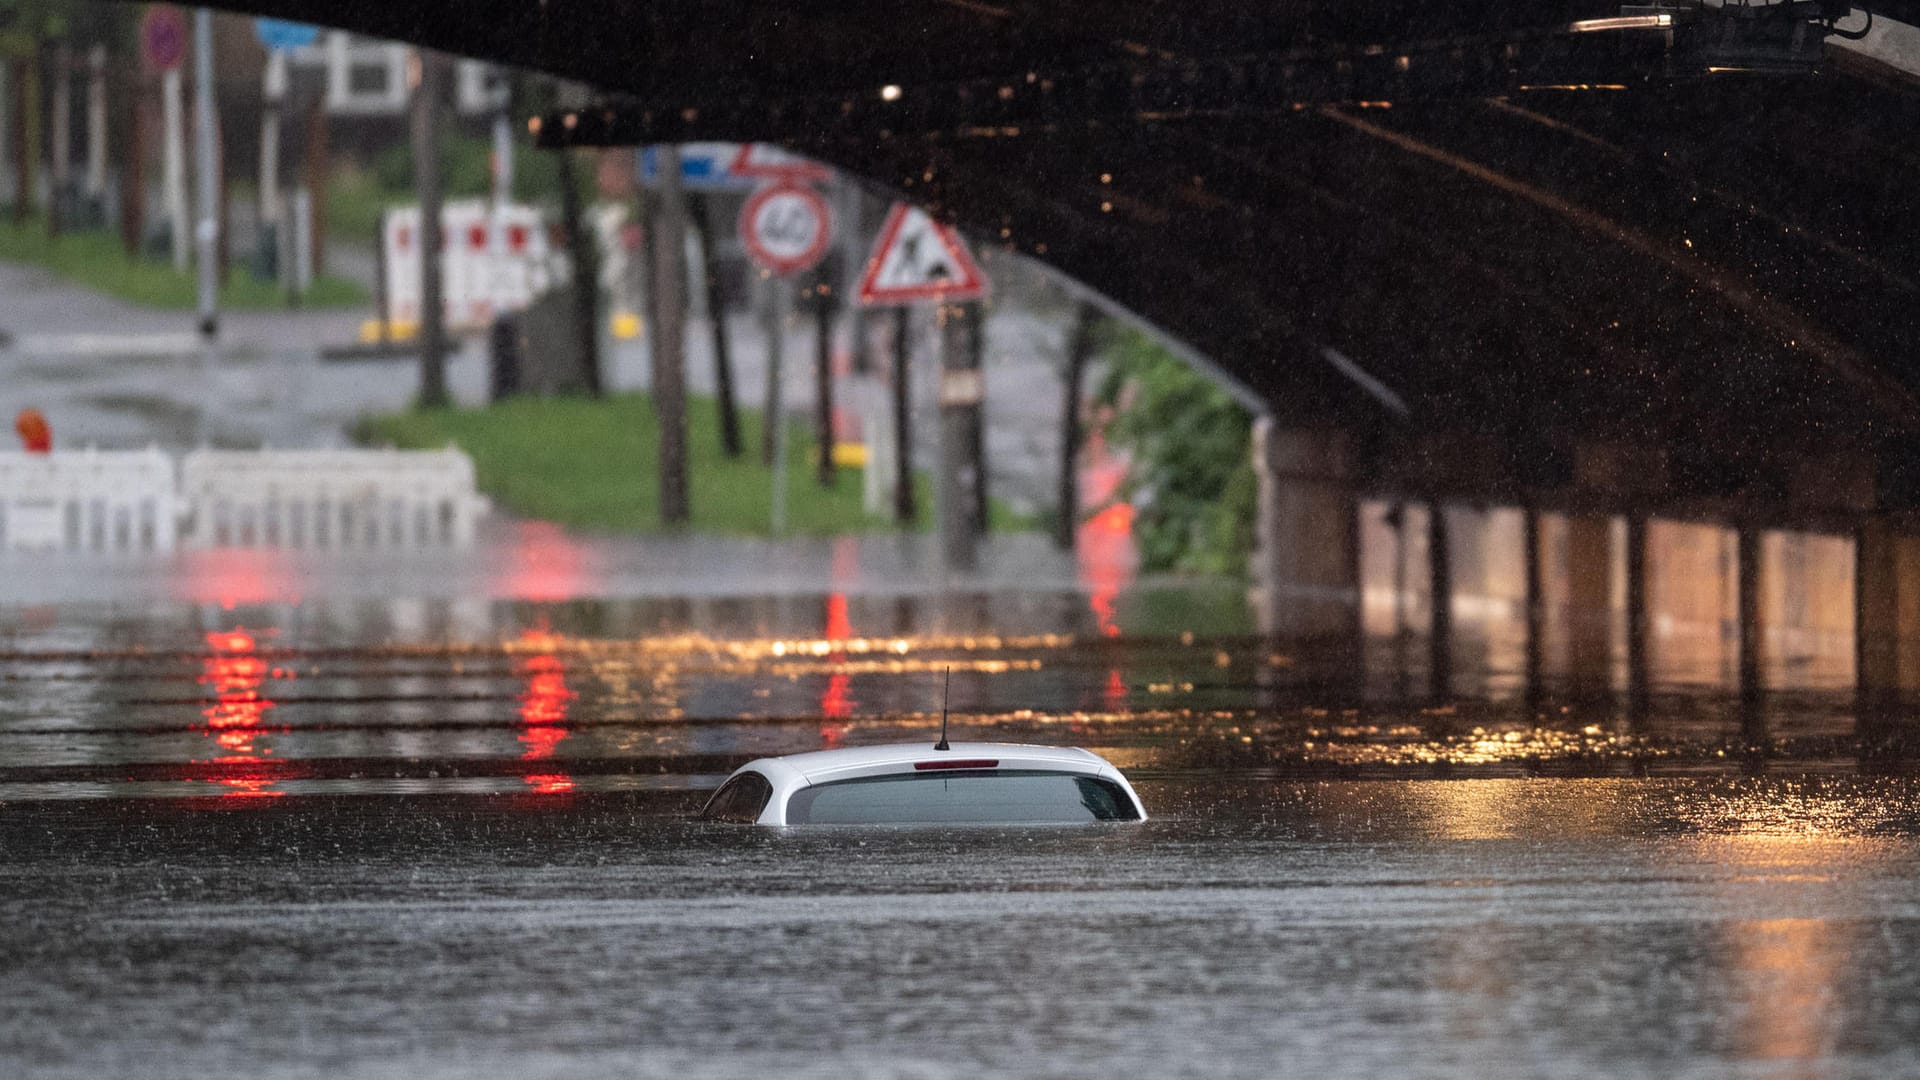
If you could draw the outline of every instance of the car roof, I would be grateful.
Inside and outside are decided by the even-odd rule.
[[[1079,748],[991,742],[955,742],[946,750],[936,750],[931,743],[922,741],[809,752],[753,760],[735,770],[728,782],[750,772],[766,779],[772,787],[757,823],[768,825],[785,825],[788,800],[799,790],[810,786],[896,775],[917,775],[927,768],[972,769],[1001,772],[1042,771],[1078,776],[1099,777],[1118,785],[1127,795],[1139,820],[1146,820],[1146,810],[1122,773],[1098,754]]]
[[[1094,774],[1110,767],[1100,756],[1079,748],[991,742],[952,742],[948,750],[935,750],[930,742],[914,742],[807,752],[749,763],[747,769],[775,763],[793,770],[810,782],[852,770],[884,772],[886,766],[910,766],[916,763],[936,761],[994,760],[1003,768],[1034,768]]]

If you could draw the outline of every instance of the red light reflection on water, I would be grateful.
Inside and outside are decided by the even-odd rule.
[[[285,795],[275,788],[271,771],[263,767],[272,750],[255,747],[266,713],[276,704],[262,689],[270,678],[288,676],[284,669],[270,668],[264,658],[258,655],[255,635],[243,628],[207,633],[208,652],[198,682],[210,688],[215,700],[202,711],[209,731],[221,751],[212,761],[224,768],[209,779],[230,789],[225,794],[230,797],[256,797]],[[251,770],[247,765],[263,766]]]
[[[858,576],[859,542],[853,537],[840,537],[834,542],[831,573],[835,589],[826,599],[824,637],[831,642],[844,642],[855,637],[849,615],[846,586]],[[852,715],[853,701],[850,694],[851,676],[843,670],[831,674],[820,701],[821,714],[825,721],[819,729],[823,748],[837,748],[853,725],[845,721]],[[831,651],[828,655],[829,662],[841,664],[847,660],[844,648]]]
[[[227,611],[239,605],[276,602],[297,603],[301,600],[300,577],[288,552],[276,549],[231,547],[186,551],[180,557],[180,574],[173,579],[173,588],[179,598],[197,603],[217,603]]]
[[[1102,637],[1118,637],[1121,631],[1117,621],[1117,599],[1122,589],[1131,582],[1133,575],[1132,506],[1116,502],[1080,525],[1076,552],[1081,580],[1089,589],[1089,604]]]
[[[517,739],[526,748],[521,757],[523,761],[545,761],[553,758],[557,747],[568,735],[565,724],[570,703],[577,695],[566,685],[564,665],[556,650],[560,639],[544,629],[529,629],[521,634],[521,641],[540,650],[525,658],[522,668],[527,678],[527,687],[520,699],[519,715],[524,726]],[[522,778],[538,794],[557,794],[574,790],[574,779],[564,771],[528,774]]]
[[[1122,590],[1132,582],[1138,564],[1133,535],[1134,507],[1128,503],[1115,500],[1078,526],[1075,549],[1080,580],[1088,592],[1088,603],[1101,637],[1116,638],[1122,635],[1117,616],[1117,601]],[[1126,461],[1109,453],[1102,434],[1097,431],[1089,437],[1082,463],[1082,488],[1095,505],[1115,498],[1126,471]],[[1110,667],[1102,693],[1103,705],[1111,711],[1126,706],[1127,686],[1118,666]]]
[[[849,694],[850,676],[842,670],[830,676],[820,704],[822,715],[829,719],[844,719],[850,716],[852,703]],[[853,636],[847,610],[847,596],[843,593],[834,593],[827,598],[825,636],[829,641],[843,642]],[[829,653],[829,662],[842,663],[847,659],[844,649]]]
[[[577,597],[588,590],[590,577],[585,550],[560,527],[549,522],[523,521],[513,525],[514,539],[506,557],[506,565],[495,584],[499,592],[510,598],[537,601],[555,601]]]

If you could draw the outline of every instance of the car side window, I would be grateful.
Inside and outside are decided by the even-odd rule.
[[[758,820],[772,796],[772,786],[766,778],[756,772],[745,772],[727,781],[710,799],[700,815],[709,820],[751,824]]]

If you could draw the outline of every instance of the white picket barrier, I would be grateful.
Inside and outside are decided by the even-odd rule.
[[[520,311],[553,285],[564,258],[549,249],[546,225],[538,208],[514,204],[495,206],[483,199],[449,200],[442,210],[443,305],[447,324],[452,329],[485,329],[497,314]],[[416,324],[420,318],[420,214],[417,205],[390,209],[383,218],[382,246],[386,269],[388,318],[399,324]]]
[[[339,451],[245,451],[195,450],[182,459],[180,488],[187,510],[181,525],[181,545],[192,549],[230,546],[330,550],[385,550],[471,546],[478,518],[489,504],[476,493],[472,461],[460,451],[343,450]]]
[[[41,454],[0,453],[0,551],[127,553],[167,552],[174,549],[179,501],[173,461],[158,448],[139,451],[96,451],[92,449]]]

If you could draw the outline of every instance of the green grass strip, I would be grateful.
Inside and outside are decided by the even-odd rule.
[[[517,398],[476,409],[435,409],[362,419],[354,434],[364,443],[416,449],[457,445],[473,458],[481,490],[508,512],[580,529],[631,532],[662,531],[658,502],[658,425],[649,395],[636,393],[601,398]],[[721,450],[717,404],[711,398],[693,397],[689,403],[689,467],[693,530],[701,533],[770,535],[772,470],[760,464],[761,415],[755,410],[740,410],[744,454],[731,460]],[[867,516],[862,507],[862,470],[841,467],[830,489],[815,482],[816,443],[808,424],[788,423],[787,534],[824,535],[893,529],[890,516]],[[1033,523],[996,502],[989,512],[995,529],[1031,528]],[[915,475],[923,530],[931,516],[930,483],[925,475]]]
[[[197,305],[196,276],[175,271],[170,264],[128,257],[117,235],[104,230],[71,231],[50,239],[43,220],[30,217],[24,225],[15,225],[10,219],[0,220],[0,260],[37,265],[68,281],[145,307],[172,310],[194,310]],[[236,262],[227,284],[220,291],[220,308],[229,311],[262,311],[287,309],[287,296],[280,285],[259,278]],[[369,306],[369,292],[354,281],[322,274],[302,300],[302,307],[319,309]]]

